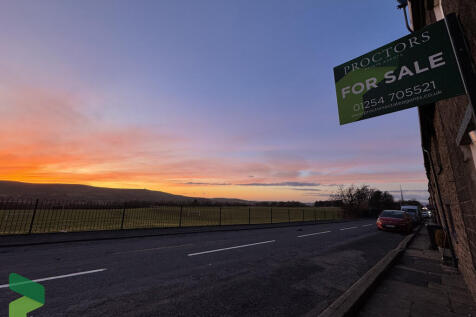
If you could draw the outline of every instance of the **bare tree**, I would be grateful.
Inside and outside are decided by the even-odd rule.
[[[379,212],[381,207],[386,206],[385,208],[391,207],[394,204],[392,195],[387,192],[383,192],[377,189],[372,188],[366,184],[359,187],[352,185],[347,187],[340,185],[334,194],[332,194],[330,198],[334,200],[338,200],[342,201],[346,217],[356,217],[369,216]]]
[[[336,200],[341,200],[344,208],[344,215],[347,217],[351,217],[353,212],[357,209],[358,202],[357,197],[357,188],[353,185],[346,187],[343,185],[339,185],[338,188],[335,193],[331,195],[331,199]]]

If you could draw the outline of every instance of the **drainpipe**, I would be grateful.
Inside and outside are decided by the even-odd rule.
[[[443,217],[445,236],[447,237],[449,244],[454,267],[458,267],[458,261],[455,254],[449,228],[448,223],[445,212],[444,211],[444,207],[439,186],[437,179],[436,173],[434,169],[433,163],[430,154],[426,149],[422,147],[423,152],[427,155],[430,165],[430,167],[438,197],[439,202],[442,209],[440,213]]]

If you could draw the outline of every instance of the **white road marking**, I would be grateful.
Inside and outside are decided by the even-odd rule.
[[[369,224],[365,225],[362,225],[362,227],[365,227],[375,225],[373,224]]]
[[[296,237],[300,238],[310,236],[323,234],[331,232],[332,231],[322,231],[324,232],[319,232],[307,234],[301,235]]]
[[[355,227],[350,227],[338,229],[341,230],[347,230],[357,228],[359,227],[353,226]]]
[[[35,282],[39,282],[51,280],[59,279],[77,276],[83,275],[96,273],[101,272],[107,270],[106,268],[101,268],[103,269],[100,269],[88,271],[74,273],[63,275],[56,276],[44,278],[33,280]],[[0,288],[8,288],[9,286],[9,284],[2,284],[1,286],[0,284]],[[25,284],[30,283],[28,282],[25,282],[21,283],[16,283],[16,285]]]
[[[194,245],[192,244],[183,244],[181,245],[176,245],[159,247],[153,248],[141,249],[125,251],[112,253],[113,255],[118,254],[132,253],[139,252],[155,251],[159,250],[176,248],[190,246]]]
[[[236,246],[225,248],[218,249],[200,252],[187,254],[189,255],[187,256],[192,256],[204,254],[217,252],[229,250],[234,249],[241,248],[258,245],[264,244],[273,243],[276,241],[274,240],[269,240],[271,241],[267,241],[249,244]]]

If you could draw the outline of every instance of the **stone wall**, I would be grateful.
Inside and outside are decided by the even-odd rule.
[[[433,105],[422,106],[419,110],[422,139],[422,147],[429,152],[429,156],[424,153],[426,170],[429,181],[431,200],[437,206],[440,222],[450,233],[452,242],[458,261],[458,266],[476,301],[476,171],[471,150],[468,144],[458,144],[457,140],[459,131],[469,103],[467,96],[462,96],[438,102]],[[465,35],[471,48],[473,60],[476,60],[476,5],[475,0],[442,0],[442,7],[445,15],[454,12],[458,15],[463,26]],[[411,4],[412,22],[416,29],[436,21],[439,13],[435,13],[434,4],[440,2],[432,0],[413,0]]]

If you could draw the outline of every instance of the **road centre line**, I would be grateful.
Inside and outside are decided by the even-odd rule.
[[[367,225],[362,225],[362,227],[365,227],[375,225],[373,224],[365,224]]]
[[[353,226],[355,227],[350,227],[338,229],[340,230],[343,231],[341,230],[346,230],[358,228],[357,226]]]
[[[36,279],[32,281],[36,282],[39,282],[51,280],[59,279],[77,276],[101,272],[107,270],[106,268],[102,268],[102,269],[93,270],[74,273],[63,275],[56,276],[44,278]],[[2,284],[1,286],[0,284],[0,288],[7,288],[11,285],[7,284]],[[26,284],[31,283],[29,282],[24,282],[20,283],[16,283],[15,285]]]
[[[225,248],[223,248],[212,250],[188,254],[188,256],[192,256],[204,254],[217,252],[229,250],[234,249],[247,247],[264,244],[273,243],[277,240],[270,240],[268,241],[260,242],[236,246]]]
[[[193,244],[189,243],[190,244],[186,244],[167,246],[153,248],[141,249],[125,251],[117,252],[112,253],[113,255],[118,254],[132,253],[139,252],[156,251],[159,250],[176,248],[189,246],[193,246]]]
[[[318,235],[332,232],[330,231],[322,231],[324,232],[319,232],[307,234],[301,235],[296,237],[300,238],[310,236]]]

